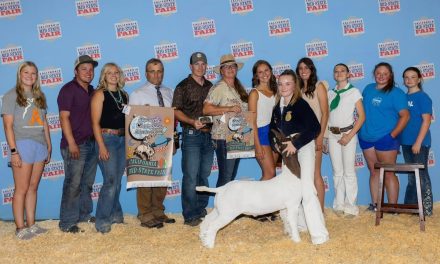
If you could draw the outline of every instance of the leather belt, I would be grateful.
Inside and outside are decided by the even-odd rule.
[[[199,131],[206,133],[210,133],[211,132],[211,128],[205,128],[207,127],[199,129]],[[195,128],[191,127],[185,129],[191,130],[196,131],[197,131]]]
[[[340,134],[351,130],[355,126],[351,125],[346,127],[341,128],[337,127],[329,127],[329,130],[334,134]]]
[[[116,129],[102,128],[101,131],[102,134],[106,134],[120,136],[125,136],[125,130],[124,128]]]

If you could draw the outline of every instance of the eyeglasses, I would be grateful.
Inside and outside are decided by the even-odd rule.
[[[227,64],[222,66],[221,67],[221,68],[228,69],[237,69],[238,68],[237,64]]]

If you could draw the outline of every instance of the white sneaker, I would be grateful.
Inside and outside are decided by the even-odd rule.
[[[32,232],[31,232],[29,228],[23,228],[21,229],[16,231],[15,233],[17,238],[21,240],[29,240],[36,236],[36,234]]]
[[[29,231],[36,235],[42,234],[47,232],[48,230],[44,228],[40,227],[36,224],[35,224],[30,227],[29,226]]]

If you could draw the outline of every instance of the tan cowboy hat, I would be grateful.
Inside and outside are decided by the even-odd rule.
[[[220,74],[220,69],[223,65],[227,65],[236,64],[237,66],[237,70],[240,70],[243,66],[244,64],[240,62],[236,62],[236,61],[233,55],[231,54],[226,54],[222,56],[221,55],[220,61],[220,65],[215,66],[214,68],[214,72],[218,74]]]

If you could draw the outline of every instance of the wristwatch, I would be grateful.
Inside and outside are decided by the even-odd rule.
[[[11,153],[12,154],[18,153],[17,152],[16,148],[12,148],[10,149]]]

